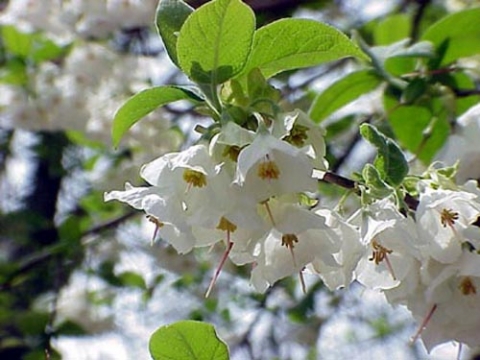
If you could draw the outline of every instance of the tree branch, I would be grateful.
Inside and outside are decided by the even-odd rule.
[[[452,88],[453,91],[457,97],[466,97],[474,95],[480,95],[480,88],[470,89],[460,89]]]

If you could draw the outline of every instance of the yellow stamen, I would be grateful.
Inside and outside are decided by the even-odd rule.
[[[294,234],[286,234],[282,235],[282,241],[281,245],[293,250],[296,242],[297,243],[299,242],[298,237]]]
[[[183,173],[183,180],[186,182],[191,186],[198,187],[202,187],[206,185],[207,183],[206,175],[198,171],[189,169],[185,169]]]
[[[384,259],[387,267],[392,276],[393,280],[397,280],[392,266],[388,256],[390,254],[394,251],[389,249],[388,249],[379,244],[375,239],[371,243],[373,250],[371,258],[369,258],[369,261],[374,261],[376,265],[379,265]]]
[[[294,249],[295,243],[298,243],[299,239],[298,238],[295,234],[285,234],[283,235],[282,236],[282,240],[281,245],[287,247],[291,253],[294,267],[296,267],[297,266],[295,257],[293,249]]]
[[[216,228],[216,229],[221,230],[223,230],[232,233],[237,229],[237,226],[222,216]]]
[[[260,163],[258,167],[258,171],[257,173],[260,178],[264,180],[267,180],[278,179],[280,175],[280,171],[278,167],[274,161],[268,160],[267,161]]]
[[[443,209],[440,215],[440,219],[441,223],[445,228],[447,225],[452,228],[455,223],[455,221],[459,219],[459,213],[454,211],[451,209]]]
[[[470,277],[466,276],[466,278],[465,276],[461,282],[460,281],[459,288],[460,290],[463,295],[476,295],[477,293],[476,288]]]

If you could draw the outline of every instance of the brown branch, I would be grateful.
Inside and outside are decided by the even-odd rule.
[[[480,95],[480,88],[470,89],[457,89],[453,88],[452,90],[457,97],[466,97],[474,95]]]
[[[106,222],[102,224],[100,224],[89,229],[84,232],[81,237],[84,237],[88,235],[95,235],[108,230],[112,229],[116,227],[125,221],[129,219],[138,214],[138,211],[132,210],[131,210],[126,213],[122,215],[115,219]]]
[[[411,31],[410,36],[412,43],[416,41],[418,38],[422,19],[428,6],[431,2],[431,0],[417,0],[418,6],[413,18]]]

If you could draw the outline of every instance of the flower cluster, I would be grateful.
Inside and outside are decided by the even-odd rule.
[[[356,279],[366,286],[382,290],[390,303],[406,305],[420,324],[419,329],[413,340],[420,336],[429,351],[437,344],[453,340],[473,346],[477,345],[480,340],[479,298],[477,290],[480,285],[480,230],[477,221],[480,215],[479,191],[473,181],[461,188],[449,190],[428,186],[420,182],[419,187],[424,187],[420,193],[419,202],[414,219],[406,217],[395,208],[393,203],[385,200],[376,202],[363,210],[362,241],[369,249],[359,262],[356,271]]]
[[[167,154],[143,166],[140,175],[151,186],[137,187],[127,184],[125,191],[113,191],[105,194],[105,200],[119,200],[145,212],[150,220],[156,224],[156,233],[181,253],[190,252],[193,248],[223,243],[225,251],[208,290],[207,296],[228,257],[236,265],[252,264],[251,283],[256,290],[262,292],[277,281],[293,274],[299,274],[303,285],[302,272],[307,271],[318,275],[331,290],[346,287],[354,280],[369,288],[382,291],[390,303],[406,305],[421,324],[416,338],[421,336],[429,350],[437,344],[453,339],[472,346],[479,343],[480,285],[480,230],[476,223],[480,215],[480,191],[472,181],[460,188],[449,177],[432,168],[417,184],[418,204],[416,209],[400,208],[398,194],[379,198],[366,197],[362,207],[346,220],[337,212],[311,204],[317,189],[317,175],[327,169],[322,131],[302,111],[280,114],[275,119],[260,120],[256,133],[228,121],[208,144],[195,145],[181,152]]]
[[[341,267],[333,255],[341,252],[341,242],[339,236],[327,223],[328,213],[310,211],[300,204],[298,194],[316,191],[316,181],[312,176],[314,170],[324,170],[324,143],[313,145],[310,140],[316,138],[322,139],[320,130],[301,112],[282,114],[269,130],[263,123],[256,133],[242,128],[232,122],[227,123],[222,131],[211,141],[210,146],[203,144],[195,145],[182,152],[167,154],[143,166],[141,175],[151,186],[138,188],[127,184],[125,191],[114,191],[105,195],[106,200],[118,199],[143,210],[156,225],[158,234],[172,245],[179,253],[185,253],[195,247],[209,246],[222,241],[227,249],[215,278],[227,256],[238,265],[250,263],[255,264],[252,274],[252,283],[257,290],[264,291],[277,280],[303,270],[306,265],[315,262],[318,266]]]

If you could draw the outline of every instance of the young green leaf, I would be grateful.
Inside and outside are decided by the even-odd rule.
[[[162,360],[166,359],[177,360],[229,360],[228,348],[225,343],[219,339],[213,326],[209,324],[196,321],[186,320],[177,322],[173,324],[161,327],[153,333],[150,339],[149,346],[150,354],[154,360]]]
[[[421,39],[431,41],[434,45],[440,58],[438,66],[442,66],[451,63],[460,58],[474,55],[480,53],[480,8],[477,7],[452,14],[435,23],[426,30]]]
[[[259,29],[255,33],[252,51],[246,66],[241,75],[245,76],[254,68],[258,68],[267,79],[283,71],[314,66],[330,61],[336,60],[346,57],[353,56],[361,59],[368,60],[368,58],[348,37],[338,30],[328,25],[310,19],[295,19],[291,18],[278,20]]]
[[[373,196],[377,198],[381,198],[385,197],[389,195],[393,192],[393,189],[384,182],[381,178],[379,171],[371,164],[367,163],[364,167],[362,171],[362,176],[365,182],[368,187],[368,193]]]
[[[190,90],[176,86],[160,86],[144,90],[136,94],[126,101],[115,114],[112,127],[112,138],[114,147],[117,147],[121,139],[128,130],[138,121],[159,107],[172,102],[180,100],[201,101],[199,97]]]
[[[354,72],[342,78],[333,84],[322,93],[317,96],[310,109],[309,114],[312,120],[316,122],[320,122],[337,110],[355,100],[360,96],[373,90],[381,83],[381,79],[372,71],[368,70],[362,70],[360,71]]]
[[[215,86],[228,80],[241,71],[245,65],[250,52],[255,26],[255,16],[252,10],[239,0],[214,0],[200,7],[187,18],[180,31],[177,44],[177,51],[178,61],[182,70],[194,81],[198,83],[209,84]]]
[[[156,24],[157,30],[164,44],[166,50],[173,63],[179,67],[176,46],[179,32],[187,17],[193,12],[193,8],[181,0],[160,0],[156,14]]]
[[[374,161],[374,165],[380,175],[382,180],[388,184],[394,186],[399,186],[408,172],[408,164],[402,151],[395,142],[379,132],[375,127],[369,124],[362,124],[360,127],[360,132],[363,138],[377,148],[377,155]]]

